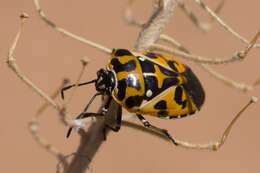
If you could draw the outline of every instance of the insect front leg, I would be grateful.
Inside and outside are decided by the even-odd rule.
[[[139,119],[143,124],[145,127],[150,128],[165,135],[172,143],[173,141],[173,144],[178,145],[178,143],[176,143],[176,142],[168,132],[166,129],[159,128],[151,124],[150,123],[150,122],[145,119],[142,115],[138,114],[136,114]]]

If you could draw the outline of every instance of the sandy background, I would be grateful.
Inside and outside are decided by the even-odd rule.
[[[63,36],[53,30],[40,20],[36,12],[32,1],[22,0],[14,0],[6,1],[2,0],[0,7],[0,19],[1,23],[0,34],[0,54],[1,58],[0,69],[1,84],[0,89],[0,172],[55,172],[57,160],[43,149],[33,140],[26,127],[38,107],[44,103],[42,99],[21,82],[7,66],[5,62],[8,49],[13,40],[19,24],[19,16],[21,12],[27,12],[30,16],[14,55],[22,71],[36,84],[47,93],[52,93],[59,85],[63,77],[68,77],[75,80],[81,66],[79,59],[86,55],[92,60],[88,67],[82,80],[85,81],[93,79],[97,70],[105,65],[108,57],[102,53],[79,42]],[[92,172],[148,172],[152,173],[161,172],[175,172],[212,173],[227,172],[231,173],[260,172],[260,141],[259,136],[260,108],[258,103],[249,108],[234,128],[230,137],[225,145],[218,152],[205,152],[188,150],[177,148],[171,144],[157,138],[129,128],[123,127],[119,133],[110,133],[107,140],[101,147],[92,164]],[[127,25],[122,19],[122,13],[127,1],[88,1],[42,0],[41,4],[47,15],[59,25],[73,32],[111,48],[131,48],[134,44],[140,29]],[[214,141],[218,139],[226,126],[240,109],[249,99],[253,95],[260,97],[260,87],[246,94],[226,86],[213,78],[193,63],[184,61],[189,64],[199,77],[206,91],[206,102],[200,112],[194,116],[184,119],[167,121],[154,118],[148,118],[151,122],[159,126],[167,128],[176,138],[194,142],[201,142]],[[192,24],[181,11],[177,10],[165,32],[184,44],[194,53],[209,57],[225,57],[233,55],[235,51],[240,50],[246,46],[221,28],[215,23],[212,30],[205,35]],[[259,28],[260,1],[228,0],[221,14],[223,19],[246,38],[251,39]],[[60,124],[56,111],[50,107],[41,118],[41,134],[63,152],[68,154],[75,151],[78,145],[79,139],[77,134],[73,133],[69,141],[65,137],[67,128]],[[247,60],[229,65],[217,66],[218,71],[227,75],[235,80],[251,83],[260,76],[259,63],[260,50],[254,49],[249,55]],[[94,91],[94,87],[83,87],[78,90],[71,104],[68,108],[71,113],[76,116],[88,101]],[[141,19],[145,19],[151,14],[151,1],[137,2],[134,6],[135,15]],[[194,3],[188,2],[189,6],[201,17],[202,21],[209,21],[207,15]],[[208,0],[208,5],[213,8],[217,6],[217,2]],[[99,103],[97,100],[92,106],[90,110],[95,111]]]

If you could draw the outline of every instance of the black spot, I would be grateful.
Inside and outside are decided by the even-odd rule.
[[[118,100],[122,101],[125,97],[126,89],[126,87],[127,87],[125,79],[121,80],[119,80],[118,83],[118,87],[117,85],[118,91],[118,96],[117,94]]]
[[[124,64],[123,63],[123,68],[126,72],[130,72],[136,69],[136,64],[135,60],[130,60],[130,61]]]
[[[169,61],[167,62],[171,69],[172,69],[176,72],[178,72],[177,68],[176,68],[175,64],[177,64],[177,62],[173,61]]]
[[[168,111],[165,111],[163,110],[158,112],[159,117],[163,117],[168,116]]]
[[[117,59],[119,58],[114,58],[111,60],[111,64],[113,65],[113,68],[116,73],[124,71],[129,72],[135,70],[136,66],[136,62],[133,60],[130,61],[124,64],[121,64],[119,60]]]
[[[157,102],[154,107],[156,109],[166,109],[167,108],[166,103],[166,101],[162,100],[158,102]]]
[[[187,100],[184,100],[182,103],[182,109],[184,109],[185,108],[187,104]]]
[[[129,56],[132,56],[133,55],[129,50],[125,49],[117,49],[116,51],[115,49],[114,55],[117,56],[127,56],[125,55]]]
[[[175,72],[169,70],[163,67],[158,65],[159,68],[162,73],[170,77],[175,77],[179,75]]]
[[[140,106],[142,102],[143,99],[142,96],[141,96],[135,95],[137,96],[131,96],[126,99],[126,103],[125,101],[127,107],[130,108],[134,107],[135,106]]]
[[[157,55],[153,53],[149,52],[145,54],[147,57],[154,59],[158,58],[158,55]]]
[[[178,86],[177,86],[175,90],[175,94],[174,99],[175,100],[177,104],[182,105],[182,109],[184,109],[185,108],[187,104],[187,100],[182,101],[183,91],[182,87]]]
[[[147,60],[143,61],[139,60],[140,66],[141,64],[142,72],[145,73],[155,73],[154,63],[150,61]]]
[[[164,90],[172,86],[174,86],[178,84],[179,82],[179,80],[178,79],[174,77],[175,78],[168,78],[164,79],[162,87],[163,91]]]
[[[123,71],[124,71],[124,70],[122,66],[122,65],[117,58],[113,58],[111,61],[112,66],[113,64],[113,69],[114,69],[116,73]]]
[[[175,90],[175,94],[174,99],[175,100],[177,104],[181,105],[182,103],[182,97],[183,91],[182,87],[178,86],[177,86]]]

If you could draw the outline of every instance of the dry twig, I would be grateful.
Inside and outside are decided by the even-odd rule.
[[[46,109],[49,105],[46,101],[39,109],[38,109],[35,115],[32,119],[28,124],[28,129],[34,138],[37,143],[38,143],[49,152],[55,156],[63,165],[65,169],[68,167],[68,164],[64,158],[64,155],[54,146],[39,134],[39,125],[38,120],[40,116]],[[54,99],[59,95],[61,90],[69,81],[66,79],[64,79],[61,85],[51,96],[52,99]]]
[[[158,2],[157,9],[154,10],[154,12],[146,24],[142,27],[142,30],[139,34],[138,38],[134,47],[134,50],[143,51],[148,49],[150,45],[155,43],[158,39],[161,33],[163,28],[165,27],[174,11],[176,8],[180,0],[159,0]]]
[[[179,6],[186,15],[187,15],[194,25],[202,31],[204,32],[208,32],[210,29],[211,28],[211,24],[214,20],[214,18],[211,18],[211,23],[203,23],[199,21],[199,20],[193,12],[186,6],[184,2],[180,3],[179,2]],[[218,5],[215,10],[215,13],[218,14],[219,14],[225,3],[225,0],[222,0]]]
[[[207,6],[200,0],[193,0],[204,10],[213,18],[217,21],[217,23],[227,31],[229,32],[238,39],[247,45],[251,44],[250,43],[249,41],[238,33],[228,25],[212,10]],[[254,48],[255,47],[259,48],[260,46],[260,44],[254,44]]]

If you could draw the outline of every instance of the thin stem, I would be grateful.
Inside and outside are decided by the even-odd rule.
[[[248,103],[240,110],[232,120],[225,130],[221,137],[219,141],[215,142],[211,142],[203,144],[195,144],[188,142],[183,141],[175,138],[174,139],[177,144],[178,147],[180,147],[188,149],[202,150],[206,150],[215,151],[221,148],[221,147],[225,142],[233,126],[237,121],[244,111],[253,103],[257,102],[257,98],[256,97],[252,97]],[[141,125],[136,124],[131,122],[126,121],[122,121],[122,125],[124,125],[133,128],[137,130],[140,130],[146,133],[148,133],[155,136],[170,142],[172,143],[166,135],[154,130],[150,128],[147,128]]]
[[[79,84],[84,72],[86,68],[86,65],[89,63],[85,61],[82,61],[82,68],[79,74],[75,83],[75,87],[73,87],[71,94],[69,98],[66,102],[65,104],[64,102],[64,106],[69,104],[72,99],[72,98],[74,95]]]
[[[36,113],[32,119],[28,124],[28,129],[33,137],[34,137],[35,141],[49,152],[55,156],[56,156],[58,160],[63,163],[64,167],[68,167],[68,163],[63,159],[64,157],[62,153],[54,146],[50,143],[43,137],[39,134],[39,125],[38,120],[41,114],[46,110],[49,105],[46,101],[36,112]],[[61,90],[68,82],[68,80],[63,80],[62,84],[61,85],[51,96],[52,99],[55,99],[59,94]]]
[[[247,92],[253,90],[254,86],[252,85],[245,84],[243,83],[239,83],[231,79],[226,77],[219,73],[214,70],[207,65],[205,64],[199,64],[200,66],[210,74],[217,79],[221,81],[225,84],[229,86],[240,90],[240,91]]]
[[[207,58],[197,55],[189,54],[182,51],[162,45],[156,44],[154,44],[149,47],[152,50],[162,51],[166,52],[175,56],[181,57],[185,59],[200,63],[214,64],[214,65],[230,63],[236,61],[241,60],[241,58],[235,55],[230,58]]]
[[[207,26],[204,22],[204,24],[200,22],[194,13],[188,8],[187,7],[184,2],[180,3],[179,2],[179,6],[184,13],[189,17],[190,21],[192,21],[193,24],[203,32],[208,32],[210,28],[210,27],[209,23]]]
[[[25,13],[20,16],[21,20],[21,22],[17,33],[13,43],[12,44],[10,49],[9,50],[7,61],[8,66],[10,67],[17,76],[18,77],[30,88],[40,96],[50,105],[59,112],[60,112],[61,115],[63,115],[61,121],[66,125],[74,126],[78,126],[78,123],[73,120],[71,120],[70,116],[65,114],[65,109],[56,104],[52,98],[50,97],[45,93],[23,74],[19,69],[18,65],[16,64],[16,60],[13,56],[14,51],[16,47],[18,41],[20,37],[25,20],[28,18],[28,14],[27,16]]]
[[[249,41],[245,38],[239,34],[235,31],[222,20],[218,15],[207,6],[200,0],[193,0],[203,9],[212,17],[227,31],[229,32],[234,36],[244,43],[248,45],[249,43]],[[256,44],[253,46],[259,48],[260,46],[260,44]]]
[[[63,28],[58,26],[46,16],[41,7],[40,8],[39,0],[34,0],[35,7],[38,13],[42,20],[48,24],[51,27],[55,30],[71,38],[79,41],[90,46],[99,50],[105,53],[110,54],[111,54],[112,50],[103,46],[100,44],[93,42],[82,37],[72,33],[68,31]]]
[[[15,73],[25,84],[31,88],[38,94],[47,102],[56,109],[59,109],[59,106],[48,96],[39,88],[26,77],[19,69],[18,65],[16,64],[16,60],[13,56],[14,51],[16,47],[18,41],[21,35],[22,30],[25,22],[28,17],[28,15],[24,13],[20,16],[21,20],[21,22],[17,33],[13,43],[9,51],[8,56],[7,62],[9,67],[10,67]]]

